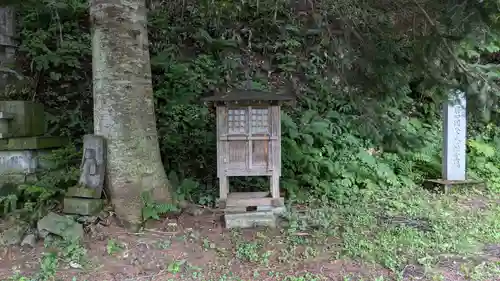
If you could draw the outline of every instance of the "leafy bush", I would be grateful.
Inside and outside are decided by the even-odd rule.
[[[492,28],[498,19],[491,17],[491,1],[483,1],[484,6],[461,6],[451,11],[444,2],[429,2],[423,6],[402,0],[385,2],[330,0],[311,6],[305,1],[292,4],[285,1],[259,1],[235,2],[219,0],[210,2],[189,1],[152,3],[153,7],[149,17],[150,48],[160,144],[166,170],[178,176],[177,196],[209,205],[217,194],[214,111],[199,102],[203,96],[230,88],[246,86],[274,91],[283,90],[296,95],[296,103],[283,107],[283,170],[282,185],[290,199],[299,201],[330,200],[343,204],[356,200],[367,200],[375,196],[377,190],[419,185],[423,179],[439,177],[441,159],[440,102],[450,86],[469,85],[472,109],[469,169],[472,176],[490,180],[494,189],[498,186],[496,175],[497,162],[496,127],[490,126],[488,133],[475,133],[484,126],[478,121],[477,108],[495,108],[494,86],[486,83],[498,76],[495,68],[490,65],[492,54],[499,50],[497,30]],[[50,122],[53,134],[66,134],[77,140],[92,128],[91,69],[91,52],[87,1],[31,0],[19,4],[20,37],[19,62],[23,67],[26,76],[35,77],[33,83],[21,91],[16,88],[8,93],[10,98],[37,100],[44,103],[51,113]],[[466,17],[468,22],[456,22]]]

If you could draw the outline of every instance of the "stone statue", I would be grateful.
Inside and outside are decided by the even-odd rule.
[[[95,150],[91,148],[85,148],[82,160],[81,167],[80,165],[81,173],[79,183],[82,187],[92,188],[98,185],[98,180],[97,167],[97,163],[95,155]]]
[[[80,168],[81,174],[78,182],[78,186],[71,188],[69,188],[66,194],[72,197],[97,198],[101,197],[104,186],[105,172],[105,143],[103,137],[95,135],[85,135],[84,138],[82,162]]]
[[[69,214],[76,214],[85,216],[94,215],[98,213],[102,210],[104,202],[101,198],[103,193],[105,174],[106,171],[105,166],[106,164],[105,159],[106,155],[105,140],[102,136],[92,135],[85,135],[83,141],[83,151],[82,160],[80,168],[81,172],[77,186],[68,188],[65,195],[63,212]]]

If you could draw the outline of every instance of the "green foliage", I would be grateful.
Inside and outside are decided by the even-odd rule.
[[[143,203],[142,214],[143,221],[148,221],[146,220],[152,219],[159,220],[161,215],[176,211],[178,210],[177,206],[169,203],[158,203],[153,200],[150,192],[145,191],[141,193],[141,198]]]
[[[120,243],[113,239],[109,239],[106,246],[106,253],[107,251],[108,255],[112,255],[116,253],[121,252],[124,248]]]
[[[14,89],[6,94],[11,98],[39,101],[44,104],[48,112],[50,133],[71,136],[79,141],[81,134],[92,131],[92,107],[91,76],[91,60],[90,31],[88,23],[88,1],[84,0],[42,0],[19,1],[18,14],[20,44],[19,51],[22,57],[18,60],[24,70],[25,76],[32,78],[26,89]]]
[[[491,124],[486,127],[484,133],[468,141],[469,154],[468,155],[469,174],[474,178],[486,180],[487,186],[490,189],[494,192],[500,193],[500,147],[499,128]]]
[[[468,90],[472,107],[469,169],[472,176],[490,181],[496,191],[497,146],[494,132],[483,134],[477,108],[495,122],[497,115],[495,85],[490,82],[499,76],[492,53],[499,51],[497,9],[492,0],[474,4],[432,1],[419,5],[416,1],[396,0],[387,2],[334,0],[322,1],[312,6],[307,1],[291,4],[286,1],[216,1],[157,2],[149,15],[149,37],[159,138],[164,164],[179,198],[202,204],[212,204],[217,195],[215,130],[214,111],[199,102],[201,98],[216,91],[242,86],[291,92],[298,97],[294,106],[284,106],[282,115],[283,145],[283,186],[289,198],[299,201],[329,201],[347,205],[354,201],[368,202],[382,189],[418,186],[424,178],[439,178],[441,160],[440,105],[443,97],[450,87],[460,87]],[[36,77],[28,89],[12,90],[8,97],[42,101],[50,110],[50,132],[69,135],[76,139],[92,129],[91,70],[90,36],[87,0],[30,0],[19,3],[20,39],[20,61],[26,76]],[[75,170],[64,170],[58,175],[44,177],[46,183],[35,186],[65,186],[73,180]],[[157,218],[173,206],[152,203],[145,194],[144,218]],[[485,147],[495,147],[495,155],[485,154]],[[243,189],[254,183],[242,180]],[[4,202],[14,202],[11,196]]]

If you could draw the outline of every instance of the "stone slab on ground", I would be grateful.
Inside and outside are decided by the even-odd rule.
[[[262,211],[250,212],[234,213],[229,211],[225,213],[224,217],[226,228],[230,229],[233,228],[241,228],[264,227],[268,227],[275,228],[277,223],[276,217],[273,211]]]
[[[84,233],[83,226],[75,221],[71,217],[62,216],[52,212],[50,212],[38,222],[37,229],[38,227],[38,232],[46,231],[53,234],[60,236],[67,240],[78,240],[83,238]]]
[[[87,216],[92,215],[98,214],[102,210],[103,206],[103,200],[99,199],[81,198],[70,197],[66,197],[64,200],[64,208],[63,212],[69,214],[75,214]]]
[[[66,196],[69,197],[89,198],[93,198],[97,199],[101,198],[101,193],[99,193],[96,189],[80,187],[78,186],[74,186],[76,187],[71,187],[67,189]]]
[[[0,234],[0,245],[10,246],[20,244],[24,235],[28,229],[28,226],[24,224],[14,224]]]
[[[32,234],[29,234],[25,236],[21,243],[21,246],[27,246],[33,248],[36,246],[36,235]]]

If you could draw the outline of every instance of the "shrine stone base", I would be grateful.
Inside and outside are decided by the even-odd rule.
[[[277,225],[278,217],[277,213],[272,210],[265,211],[239,212],[225,211],[224,219],[226,228],[230,229],[233,228],[243,228],[264,227],[275,228]]]
[[[271,198],[269,192],[237,192],[235,193],[229,193],[227,199],[219,201],[219,205],[224,211],[224,219],[226,228],[241,228],[264,227],[276,228],[278,217],[286,211],[284,204],[284,198]]]
[[[479,187],[485,187],[485,183],[483,181],[473,180],[453,180],[433,179],[429,179],[424,181],[424,188],[428,189],[433,191],[442,192],[446,194],[451,192],[455,190],[458,190],[462,188],[467,188],[472,186]]]
[[[78,198],[66,197],[64,200],[64,207],[63,212],[69,214],[75,214],[87,216],[92,215],[99,213],[102,209],[104,204],[103,200],[99,199],[82,198]]]

